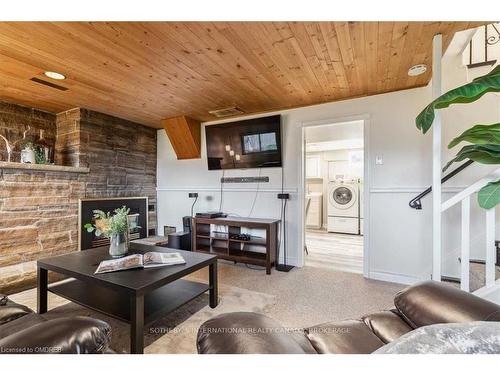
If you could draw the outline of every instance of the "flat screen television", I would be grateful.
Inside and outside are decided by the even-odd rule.
[[[208,126],[205,127],[207,148],[208,170],[230,169],[262,168],[267,167],[282,167],[281,142],[281,115],[272,116]]]

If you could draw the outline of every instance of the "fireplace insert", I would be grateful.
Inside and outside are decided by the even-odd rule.
[[[85,230],[83,226],[87,223],[94,223],[93,210],[101,210],[105,212],[112,212],[116,209],[125,206],[130,209],[128,219],[130,226],[129,239],[131,240],[148,237],[148,197],[120,197],[118,198],[97,198],[81,199],[79,203],[79,250],[84,250],[109,245],[109,239],[102,236],[96,236],[94,231],[90,233]]]

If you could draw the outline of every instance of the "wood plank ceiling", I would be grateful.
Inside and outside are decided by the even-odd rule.
[[[0,99],[53,112],[58,112],[81,106],[159,128],[161,119],[184,115],[203,121],[216,119],[208,111],[237,105],[247,113],[254,113],[289,108],[382,93],[426,85],[430,78],[430,69],[423,75],[414,78],[407,75],[408,68],[419,63],[431,64],[432,36],[442,32],[446,48],[455,32],[477,26],[481,23],[456,22],[53,22],[0,22]],[[31,81],[32,76],[69,88],[64,92]],[[50,70],[66,74],[67,80],[55,81],[45,77],[42,72]]]

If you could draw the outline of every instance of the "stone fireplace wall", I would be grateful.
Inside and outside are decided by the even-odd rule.
[[[78,108],[55,115],[19,107],[20,113],[31,114],[32,127],[37,129],[41,117],[47,119],[46,128],[51,129],[56,149],[56,163],[70,168],[32,166],[37,169],[0,167],[0,293],[10,293],[34,286],[36,279],[36,260],[44,257],[78,251],[78,202],[80,198],[131,196],[148,196],[150,205],[156,206],[156,130],[126,120],[84,109]],[[6,107],[16,119],[11,125],[13,133],[20,122],[15,105],[10,104]],[[149,212],[149,228],[156,229],[156,209]],[[7,118],[0,112],[1,119]]]
[[[15,292],[33,286],[35,282],[36,270],[36,260],[47,256],[62,254],[77,250],[78,236],[78,200],[84,193],[86,174],[74,172],[12,169],[0,169],[0,293]]]
[[[77,167],[90,167],[90,172],[85,185],[85,197],[94,197],[148,196],[150,204],[156,205],[156,129],[150,128],[132,122],[89,110],[77,108],[57,115],[57,124],[56,161]],[[149,219],[152,226],[156,228],[156,216],[154,211]]]
[[[25,131],[29,125],[31,128],[26,135],[26,139],[33,142],[39,138],[40,130],[44,130],[44,137],[49,144],[54,144],[56,137],[56,115],[54,114],[18,105],[0,101],[0,134],[6,137],[12,143],[22,139],[24,130]],[[0,138],[0,161],[7,161],[7,149],[4,140]],[[20,141],[13,150],[12,161],[20,162]]]

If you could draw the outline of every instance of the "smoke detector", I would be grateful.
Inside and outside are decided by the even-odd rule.
[[[417,76],[422,74],[426,72],[427,70],[427,66],[424,64],[419,64],[412,66],[408,71],[408,75],[411,76]]]
[[[244,111],[237,107],[230,107],[228,108],[221,109],[210,111],[209,112],[209,113],[219,118],[232,116],[239,115],[244,113]]]

